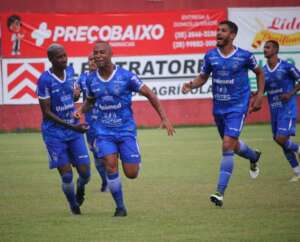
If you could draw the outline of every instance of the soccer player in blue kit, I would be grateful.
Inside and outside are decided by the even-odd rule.
[[[57,168],[62,180],[62,189],[68,201],[72,213],[76,215],[81,214],[80,207],[84,200],[85,186],[88,182],[90,178],[90,162],[87,149],[85,143],[83,133],[88,130],[88,125],[81,123],[74,116],[75,112],[74,99],[74,72],[73,68],[67,67],[67,56],[63,46],[56,44],[51,44],[47,50],[48,58],[52,65],[50,69],[42,73],[37,84],[37,93],[41,110],[43,115],[43,119],[41,129],[44,142],[48,151],[50,169]],[[77,170],[78,174],[76,194],[74,188],[73,179],[72,164]]]
[[[290,136],[294,136],[296,131],[297,111],[297,99],[296,94],[300,89],[300,72],[295,66],[285,61],[278,58],[279,46],[278,42],[269,39],[264,46],[264,54],[267,60],[267,64],[263,68],[266,82],[265,85],[265,91],[267,92],[270,112],[271,116],[271,124],[274,141],[281,147],[285,156],[293,170],[295,175],[290,179],[291,183],[300,180],[300,168],[295,154],[300,154],[299,144],[294,143],[290,138]]]
[[[259,174],[258,161],[261,154],[258,150],[254,150],[249,147],[239,138],[248,109],[251,94],[248,73],[249,68],[256,74],[258,90],[257,94],[250,106],[250,112],[258,111],[261,107],[264,88],[264,76],[262,70],[258,66],[253,54],[245,50],[239,48],[233,45],[233,41],[237,34],[238,28],[235,23],[226,20],[219,23],[217,31],[217,48],[214,48],[206,53],[200,73],[194,80],[184,84],[182,88],[183,93],[188,93],[192,88],[197,88],[205,84],[212,72],[213,115],[222,141],[222,150],[223,154],[221,160],[219,176],[216,192],[210,196],[211,202],[218,206],[222,206],[224,193],[228,185],[234,166],[234,153],[249,160],[250,162],[250,176],[255,179]]]
[[[93,154],[94,158],[95,164],[96,169],[101,178],[102,184],[100,190],[102,192],[107,192],[108,190],[107,184],[106,173],[103,159],[99,158],[97,158],[96,154],[93,148],[94,136],[94,132],[93,128],[91,128],[86,132],[87,141],[90,149]],[[87,89],[86,82],[88,77],[90,73],[97,70],[97,66],[94,60],[94,56],[91,54],[88,58],[88,68],[89,70],[84,72],[81,74],[76,82],[75,86],[79,88],[79,97],[81,92],[82,93],[83,99],[84,102],[86,99],[87,93]],[[97,114],[98,110],[95,106],[90,111],[85,113],[85,122],[91,127],[91,123],[96,121],[95,120],[97,119]]]
[[[108,43],[99,41],[94,45],[93,53],[98,69],[89,76],[87,82],[88,96],[82,107],[79,109],[79,113],[83,113],[90,109],[93,105],[99,109],[97,121],[92,123],[92,127],[96,132],[96,138],[94,142],[94,148],[98,158],[103,158],[107,174],[107,178],[108,186],[116,205],[114,216],[122,217],[127,215],[127,211],[124,203],[122,186],[118,170],[118,157],[120,157],[125,175],[129,178],[133,179],[137,177],[139,172],[141,157],[136,137],[137,134],[136,127],[131,106],[132,102],[132,92],[137,92],[148,99],[162,120],[162,127],[166,127],[168,135],[172,135],[175,131],[157,97],[136,75],[112,63],[112,51],[111,47]]]

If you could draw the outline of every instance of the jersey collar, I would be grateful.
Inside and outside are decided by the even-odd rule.
[[[268,64],[267,62],[266,64],[268,71],[272,73],[272,72],[276,71],[276,70],[279,66],[281,63],[281,59],[279,59],[279,60],[274,68],[272,70]]]
[[[237,51],[238,49],[239,48],[234,46],[235,49],[228,55],[226,56],[225,57],[219,49],[218,47],[217,50],[219,54],[221,57],[226,59],[232,57]]]
[[[65,82],[67,77],[66,72],[66,70],[64,70],[64,80],[62,80],[55,75],[55,74],[50,71],[50,70],[49,68],[48,72],[51,76],[57,80],[58,82],[63,83]]]
[[[104,82],[108,82],[111,81],[111,80],[115,74],[118,68],[118,67],[116,64],[115,67],[113,71],[109,77],[107,80],[106,78],[106,80],[101,77],[98,71],[96,71],[97,77],[98,77],[100,81]]]

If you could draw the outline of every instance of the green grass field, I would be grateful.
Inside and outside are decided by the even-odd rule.
[[[142,171],[138,179],[130,180],[122,177],[126,203],[129,215],[125,218],[113,218],[114,206],[110,193],[99,193],[100,184],[98,175],[92,165],[92,179],[86,190],[86,200],[82,207],[83,216],[72,216],[69,211],[63,194],[60,189],[60,180],[56,171],[48,169],[46,152],[39,133],[0,134],[0,182],[1,186],[0,203],[0,242],[105,242],[120,241],[124,242],[195,241],[199,242],[214,241],[242,242],[247,241],[277,242],[300,241],[300,182],[294,183],[287,182],[293,174],[281,151],[271,139],[270,127],[266,125],[245,126],[242,137],[250,146],[263,150],[261,162],[261,175],[255,180],[250,179],[248,174],[249,162],[236,156],[234,172],[225,197],[223,208],[213,207],[208,198],[215,189],[219,166],[221,144],[215,127],[178,128],[176,135],[172,138],[168,137],[163,129],[139,129],[139,140],[143,158]],[[293,140],[300,142],[300,135]]]

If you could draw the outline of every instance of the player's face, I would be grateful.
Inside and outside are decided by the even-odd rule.
[[[109,45],[104,43],[99,43],[94,46],[93,54],[95,62],[98,68],[104,68],[110,64],[111,62],[111,57],[112,55],[111,50]]]
[[[235,34],[231,32],[229,26],[225,24],[222,24],[218,26],[216,38],[217,40],[217,47],[223,47],[230,43],[234,40],[235,36]]]
[[[267,57],[267,59],[272,57],[273,56],[277,54],[276,51],[277,53],[277,51],[273,44],[269,42],[266,42],[264,46],[264,55],[266,59]]]
[[[91,71],[95,71],[97,68],[97,66],[95,62],[94,57],[92,54],[90,57],[89,55],[88,62],[89,70]]]
[[[54,67],[58,68],[59,69],[65,69],[67,66],[67,55],[64,48],[58,48],[54,53],[53,57],[51,61]]]

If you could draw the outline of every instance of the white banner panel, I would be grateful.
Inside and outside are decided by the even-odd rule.
[[[282,7],[278,8],[228,8],[228,15],[229,19],[237,24],[239,28],[239,31],[235,41],[235,44],[240,47],[251,51],[262,51],[265,41],[272,39],[278,41],[281,47],[280,49],[282,52],[287,51],[300,51],[300,7]]]
[[[125,57],[117,57],[113,58],[113,62],[118,65],[137,74],[158,96],[162,100],[186,99],[207,98],[211,98],[211,80],[209,80],[205,86],[185,95],[181,94],[181,86],[186,81],[192,80],[199,72],[203,57],[203,54],[192,54],[188,55],[168,55]],[[3,66],[3,104],[34,104],[38,103],[35,93],[37,81],[42,72],[50,67],[49,61],[45,58],[37,58],[33,59],[3,59],[2,68]],[[69,64],[74,67],[77,76],[83,71],[87,70],[87,58],[76,57],[74,58],[69,58]],[[135,95],[133,100],[145,100],[142,96]]]

